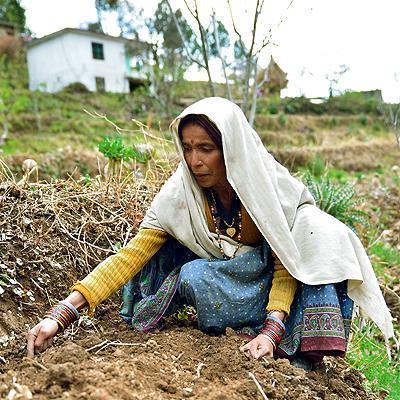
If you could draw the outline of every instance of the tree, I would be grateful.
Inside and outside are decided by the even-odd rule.
[[[20,5],[20,1],[16,0],[0,0],[0,20],[2,20],[14,24],[19,32],[25,33],[29,33],[29,30],[26,25],[25,9]]]
[[[134,5],[133,1],[125,0],[95,0],[95,6],[97,14],[97,22],[96,31],[104,32],[103,25],[104,15],[108,13],[116,13],[116,21],[120,31],[120,36],[129,37],[134,37],[138,39],[138,29],[143,26],[143,10],[139,7]]]
[[[190,59],[207,73],[211,96],[215,96],[215,90],[209,64],[210,58],[218,56],[222,61],[221,47],[229,45],[229,35],[223,24],[215,19],[215,15],[212,17],[208,27],[205,27],[201,21],[197,0],[194,0],[194,5],[192,9],[186,0],[184,0],[187,9],[194,19],[197,24],[200,47],[200,57],[193,57],[190,53],[190,42],[186,41],[181,31],[180,25],[176,18],[173,18],[178,31],[185,46],[185,49]],[[173,15],[173,11],[169,1],[166,0],[170,9],[171,14]],[[223,62],[223,69],[227,65]]]
[[[113,12],[111,11],[116,11],[120,3],[120,0],[95,0],[95,5],[97,16],[97,21],[98,25],[97,30],[100,32],[104,32],[103,25],[103,21],[104,13]]]
[[[342,76],[350,69],[348,65],[342,64],[343,65],[339,65],[338,69],[328,74],[327,73],[325,77],[329,82],[329,98],[333,97],[335,88],[337,85]]]
[[[146,25],[152,38],[152,50],[151,77],[153,97],[159,102],[161,111],[169,116],[171,111],[171,106],[175,100],[177,86],[183,81],[183,76],[187,68],[191,65],[192,57],[196,57],[200,50],[195,34],[183,16],[181,10],[179,9],[172,13],[167,0],[161,0],[159,3],[153,18],[147,20]]]

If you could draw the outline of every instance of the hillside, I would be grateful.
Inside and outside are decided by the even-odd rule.
[[[1,148],[4,159],[14,172],[19,172],[21,163],[25,158],[33,158],[39,162],[41,177],[47,179],[66,176],[73,173],[75,177],[87,174],[92,175],[98,172],[98,158],[103,159],[96,148],[104,136],[116,133],[116,126],[122,129],[121,136],[126,144],[144,143],[146,139],[133,119],[145,124],[153,135],[169,138],[168,124],[181,110],[181,106],[175,105],[176,114],[167,117],[156,111],[158,105],[144,92],[124,95],[120,94],[75,93],[61,92],[54,94],[31,92],[21,89],[13,92],[13,96],[8,99],[10,112],[5,116],[8,127],[8,136]],[[299,167],[312,163],[316,158],[320,158],[336,168],[348,171],[361,171],[378,169],[387,164],[394,164],[398,156],[394,136],[385,126],[382,116],[375,112],[371,112],[365,104],[358,105],[360,113],[347,112],[344,108],[342,99],[331,107],[333,114],[317,114],[325,109],[307,109],[302,98],[298,100],[300,106],[296,108],[284,101],[278,107],[272,100],[259,101],[259,112],[256,117],[255,127],[266,146],[278,160],[294,171]],[[300,105],[306,113],[301,113]],[[285,109],[293,114],[284,113]]]
[[[51,304],[64,296],[73,282],[81,278],[107,256],[115,252],[133,236],[152,198],[177,163],[168,131],[168,123],[182,108],[181,103],[188,93],[202,97],[204,86],[187,84],[174,106],[174,115],[162,115],[157,103],[143,91],[128,95],[60,92],[55,94],[37,93],[18,88],[9,93],[2,122],[7,124],[8,136],[1,146],[0,181],[0,242],[2,257],[0,264],[0,397],[18,399],[177,399],[188,398],[222,400],[263,398],[257,384],[261,385],[269,399],[398,399],[400,395],[399,351],[391,341],[393,360],[388,360],[382,337],[371,324],[363,326],[357,318],[353,327],[353,338],[346,360],[329,359],[317,371],[305,373],[280,360],[251,361],[237,350],[242,340],[228,331],[220,336],[204,335],[185,321],[168,320],[163,332],[148,336],[132,332],[118,317],[119,298],[116,294],[98,308],[93,319],[86,315],[57,339],[53,347],[33,360],[25,359],[25,335],[27,327],[35,324]],[[359,235],[367,249],[395,321],[396,332],[400,333],[400,151],[396,147],[394,135],[386,126],[373,101],[358,94],[347,94],[317,106],[302,98],[281,100],[273,98],[260,101],[254,126],[269,151],[293,172],[299,174],[309,169],[317,180],[326,177],[339,187],[347,184],[353,188],[358,201],[350,205],[364,212],[370,224],[357,226]],[[105,135],[114,135],[117,130],[126,145],[151,143],[154,148],[146,164],[132,159],[118,166],[114,179],[104,172],[108,159],[96,148]],[[39,183],[32,174],[28,182],[23,180],[22,162],[27,158],[34,158],[39,164]],[[131,119],[144,123],[145,128]]]

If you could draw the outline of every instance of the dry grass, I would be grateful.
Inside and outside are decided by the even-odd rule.
[[[376,139],[366,143],[353,140],[345,143],[327,146],[328,145],[311,147],[305,146],[296,148],[282,149],[269,149],[277,160],[286,166],[291,170],[295,170],[299,167],[311,164],[318,156],[330,165],[338,169],[342,169],[348,171],[370,171],[382,167],[383,164],[388,163],[398,162],[400,155],[399,149],[397,149],[394,138],[384,140]]]

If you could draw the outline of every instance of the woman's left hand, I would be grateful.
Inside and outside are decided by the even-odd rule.
[[[262,335],[259,335],[253,339],[245,345],[240,348],[241,351],[245,351],[248,350],[250,354],[253,358],[258,359],[264,356],[271,357],[273,356],[273,346],[271,342],[266,338]]]

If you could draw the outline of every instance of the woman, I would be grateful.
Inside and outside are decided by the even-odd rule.
[[[269,154],[239,108],[230,101],[220,98],[206,98],[188,107],[172,123],[170,128],[182,162],[154,199],[137,235],[126,247],[107,259],[83,280],[74,285],[72,293],[49,312],[46,317],[28,333],[28,351],[31,355],[48,347],[56,333],[78,318],[80,309],[88,305],[90,311],[124,284],[122,317],[136,329],[145,332],[159,328],[163,316],[170,314],[182,303],[196,307],[198,328],[206,332],[222,332],[229,326],[252,339],[241,349],[249,352],[252,357],[273,356],[290,358],[293,364],[309,369],[325,355],[341,355],[345,353],[354,300],[375,321],[387,339],[393,334],[391,318],[368,258],[358,238],[345,225],[317,208],[308,190]]]

